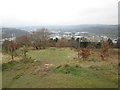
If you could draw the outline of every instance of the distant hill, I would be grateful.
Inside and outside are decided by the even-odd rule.
[[[18,37],[29,34],[29,32],[27,32],[27,31],[14,28],[2,28],[2,38],[8,38],[12,37],[13,34],[15,37]]]
[[[83,32],[87,32],[92,33],[98,35],[107,35],[107,36],[115,38],[118,37],[118,25],[77,25],[79,26],[74,26],[70,28],[62,29],[65,31],[78,32],[82,31]],[[120,35],[120,34],[119,33],[119,35]]]
[[[51,31],[53,30],[56,31],[54,30],[58,31],[58,30],[62,32],[87,32],[91,34],[92,35],[105,35],[111,38],[117,38],[119,34],[120,37],[120,32],[118,32],[118,27],[120,27],[120,26],[116,25],[112,25],[98,24],[81,24],[79,25],[49,25],[41,26],[43,25],[35,26],[24,26],[12,28],[3,28],[3,37],[8,37],[12,35],[12,33],[15,33],[16,36],[19,36],[27,34],[32,31],[43,28],[46,28]]]
[[[23,29],[29,31],[35,30],[39,28],[47,28],[49,30],[58,30],[64,32],[88,32],[92,34],[101,35],[106,35],[110,37],[117,38],[118,36],[118,25],[111,25],[97,24],[82,24],[80,25],[55,25],[47,26],[49,25],[45,26],[31,26],[27,27],[29,26],[25,27],[20,27],[18,28]],[[120,36],[120,31],[119,34]]]

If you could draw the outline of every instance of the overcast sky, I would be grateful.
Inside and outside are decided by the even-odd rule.
[[[88,24],[117,24],[118,22],[118,1],[120,0],[0,0],[0,8],[1,10],[0,15],[2,22],[3,26],[18,26],[27,25],[25,26],[32,25],[69,25]]]

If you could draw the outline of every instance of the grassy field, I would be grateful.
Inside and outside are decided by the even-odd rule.
[[[97,50],[92,50],[91,52],[92,54],[88,60],[84,61],[81,59],[77,59],[77,52],[68,48],[63,48],[59,49],[55,48],[49,48],[45,50],[30,50],[27,54],[27,58],[23,58],[20,56],[15,58],[14,62],[10,60],[10,56],[8,55],[3,55],[3,88],[50,88],[117,88],[118,86],[118,59],[117,50],[115,49],[111,50],[111,55],[107,60],[103,61],[100,59],[99,54],[99,49]]]

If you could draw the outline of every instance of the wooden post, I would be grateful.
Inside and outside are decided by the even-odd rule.
[[[14,60],[13,53],[13,48],[11,48],[11,54],[12,60]]]
[[[79,41],[78,44],[79,42],[78,47],[78,59],[80,56],[80,43],[81,41],[79,37]]]

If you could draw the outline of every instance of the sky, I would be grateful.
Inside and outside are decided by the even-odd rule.
[[[0,23],[2,23],[2,26],[26,26],[33,25],[31,26],[38,25],[70,25],[89,24],[117,24],[118,22],[118,1],[120,0],[0,0]]]

